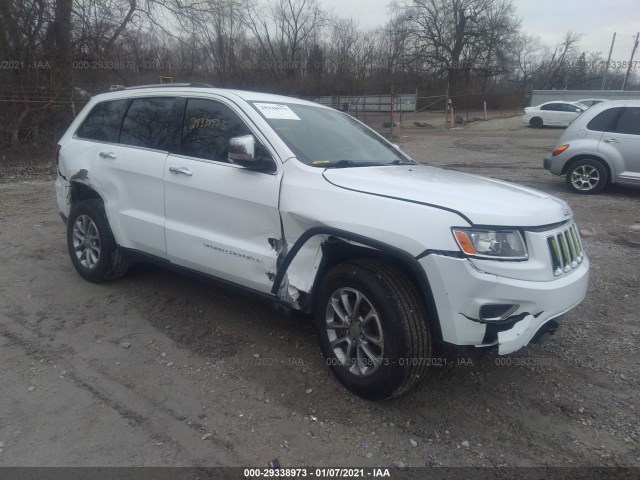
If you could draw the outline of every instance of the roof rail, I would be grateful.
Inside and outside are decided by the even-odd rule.
[[[158,84],[142,85],[130,87],[125,87],[117,90],[129,90],[149,88],[158,88],[181,87],[185,87],[208,88],[215,88],[214,86],[206,83],[173,83],[171,84]]]

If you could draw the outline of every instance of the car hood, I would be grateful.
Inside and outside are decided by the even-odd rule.
[[[525,227],[549,225],[567,220],[571,215],[571,211],[566,202],[539,191],[497,180],[459,172],[421,165],[402,166],[358,167],[352,168],[328,169],[323,172],[324,179],[338,187],[373,195],[383,196],[406,201],[421,203],[456,212],[467,218],[475,225],[487,225]]]

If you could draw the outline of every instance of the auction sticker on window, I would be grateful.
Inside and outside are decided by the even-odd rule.
[[[254,103],[255,107],[263,114],[265,118],[269,119],[288,120],[301,120],[287,105],[280,104],[262,103]]]

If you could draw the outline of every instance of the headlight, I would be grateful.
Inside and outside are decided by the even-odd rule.
[[[461,250],[466,254],[472,256],[491,259],[516,260],[525,260],[529,258],[524,240],[520,232],[516,230],[497,230],[497,231],[473,229],[453,229],[454,236]]]

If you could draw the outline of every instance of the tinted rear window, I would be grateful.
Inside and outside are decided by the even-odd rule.
[[[140,98],[133,100],[125,116],[122,126],[119,143],[165,151],[170,151],[175,143],[177,128],[180,120],[174,111],[174,98]]]
[[[592,119],[587,125],[587,129],[594,131],[611,132],[613,131],[614,122],[616,118],[622,109],[622,106],[617,108],[611,108],[601,112]]]
[[[114,143],[118,141],[118,135],[123,114],[127,104],[127,99],[122,100],[108,101],[97,104],[89,114],[76,133],[78,137],[87,139]]]
[[[617,121],[617,125],[616,132],[625,134],[640,135],[640,108],[634,107],[626,107]]]

